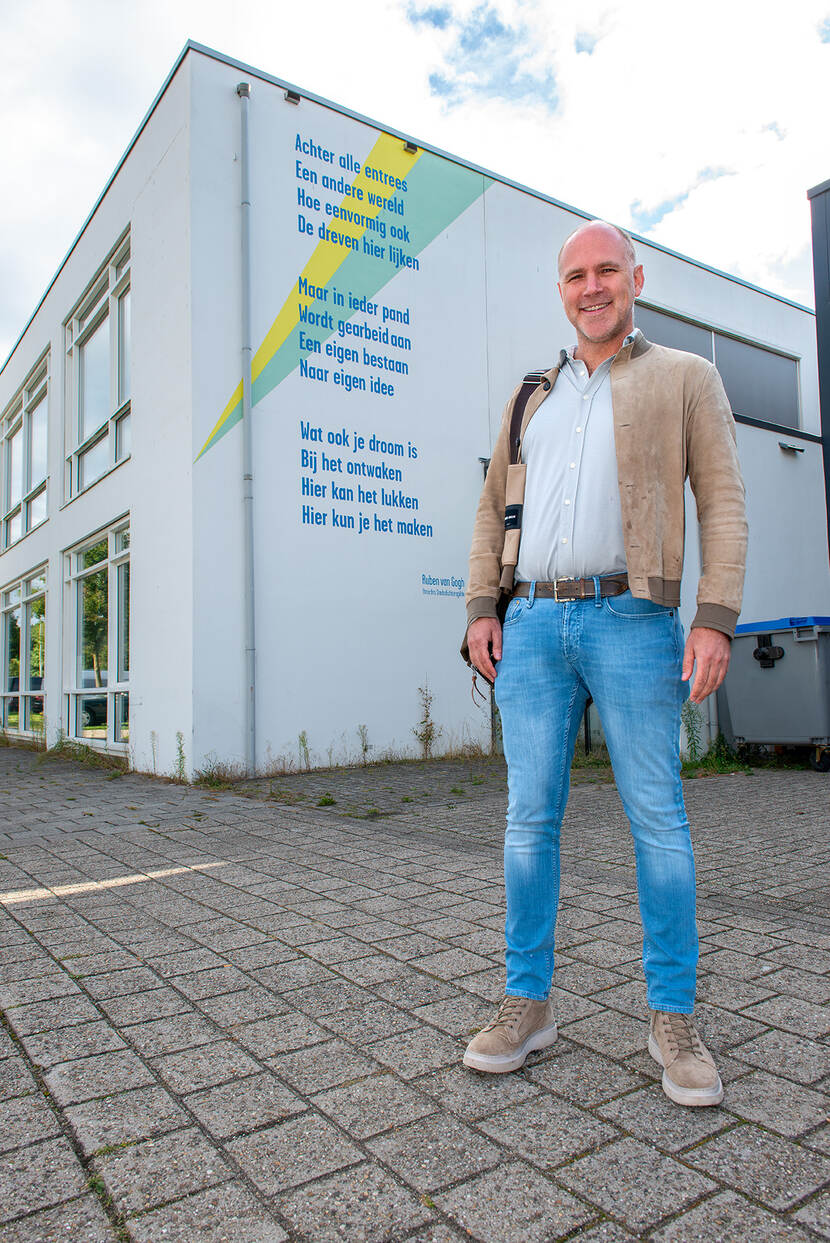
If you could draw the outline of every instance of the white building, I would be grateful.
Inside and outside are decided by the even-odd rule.
[[[583,213],[415,142],[207,49],[188,44],[0,373],[3,446],[0,549],[3,636],[2,725],[8,732],[64,734],[129,754],[141,770],[189,772],[214,760],[264,769],[281,761],[323,763],[391,750],[417,754],[416,727],[427,685],[439,734],[436,748],[489,739],[490,717],[471,701],[469,675],[459,657],[469,534],[482,476],[506,398],[525,371],[548,364],[571,335],[554,288],[554,256]],[[733,404],[749,499],[751,542],[744,620],[830,612],[814,315],[804,308],[647,242],[638,243],[647,278],[637,320],[648,337],[715,357]],[[243,503],[243,348],[251,359],[252,504]],[[698,565],[694,520],[689,525],[683,617],[693,614]],[[246,555],[246,522],[251,515],[252,567]]]

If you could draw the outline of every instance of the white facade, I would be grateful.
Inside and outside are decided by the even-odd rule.
[[[555,254],[583,214],[420,146],[316,99],[287,100],[283,83],[190,44],[0,374],[4,438],[0,588],[4,612],[3,713],[8,730],[41,729],[41,698],[49,742],[63,733],[128,753],[137,768],[164,773],[244,762],[246,753],[245,577],[239,389],[242,372],[241,109],[236,84],[249,81],[257,765],[339,762],[362,754],[418,753],[419,688],[430,687],[437,748],[489,740],[490,714],[471,703],[469,674],[457,653],[464,625],[463,586],[472,516],[504,402],[525,371],[547,365],[572,336],[554,288]],[[736,340],[765,348],[756,358],[795,385],[795,402],[779,420],[769,409],[736,411],[752,533],[744,619],[830,613],[814,317],[809,311],[644,242],[637,245],[646,275],[643,304],[714,332],[715,347]],[[693,516],[689,523],[682,617],[692,616],[699,564]],[[48,473],[43,511],[37,398],[48,367]],[[45,672],[34,673],[43,649],[40,599],[45,602]]]

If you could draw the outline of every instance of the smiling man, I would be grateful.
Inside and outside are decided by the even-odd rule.
[[[469,1044],[463,1062],[480,1071],[500,1073],[521,1067],[529,1051],[552,1044],[558,1031],[550,1002],[559,883],[559,838],[576,735],[589,694],[599,710],[618,788],[634,839],[650,1024],[648,1050],[663,1067],[663,1089],[679,1105],[714,1105],[723,1098],[720,1076],[693,1020],[698,949],[693,855],[680,778],[680,711],[687,694],[698,704],[722,683],[740,606],[746,546],[744,503],[730,406],[715,368],[702,358],[649,343],[634,326],[634,303],[645,281],[628,234],[596,220],[580,227],[565,241],[559,256],[559,294],[577,339],[550,370],[516,390],[508,404],[477,512],[470,560],[467,643],[471,663],[493,683],[502,721],[509,789],[505,851],[507,992],[495,1018]],[[684,546],[684,484],[688,476],[697,502],[702,561],[697,610],[686,644],[678,615]]]

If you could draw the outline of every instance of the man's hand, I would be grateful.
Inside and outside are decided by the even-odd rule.
[[[502,635],[501,626],[497,618],[483,617],[473,622],[468,629],[467,639],[471,662],[490,683],[495,682],[496,672],[493,662],[502,658]]]
[[[696,671],[690,697],[693,702],[700,703],[721,685],[728,669],[731,647],[729,638],[720,631],[702,627],[691,629],[685,647],[681,680],[688,681],[696,665]]]

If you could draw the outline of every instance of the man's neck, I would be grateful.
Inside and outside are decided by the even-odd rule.
[[[632,332],[634,328],[630,327],[623,334],[611,341],[595,342],[579,339],[573,357],[584,362],[590,375],[607,359],[613,357],[619,351],[628,335]]]

